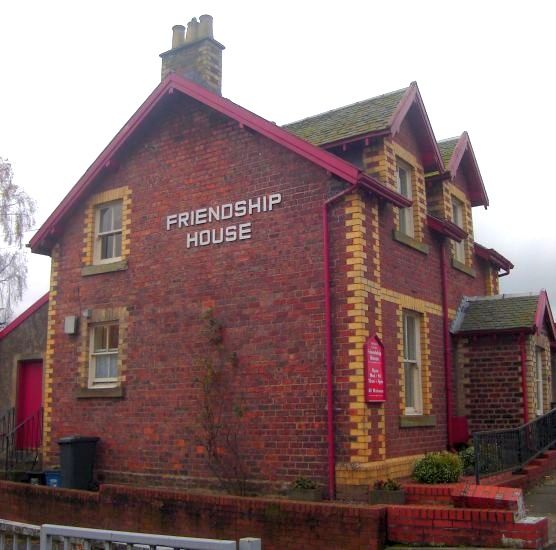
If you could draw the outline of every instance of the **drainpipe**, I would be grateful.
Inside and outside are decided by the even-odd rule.
[[[522,377],[522,389],[524,412],[524,423],[527,424],[529,420],[528,403],[527,381],[526,362],[525,335],[522,331],[519,336],[520,352],[521,361]]]
[[[325,201],[322,207],[323,260],[324,264],[325,321],[325,335],[327,391],[327,432],[328,454],[328,496],[330,500],[335,499],[335,443],[334,416],[333,373],[332,328],[331,300],[330,289],[330,263],[329,240],[328,215],[328,206],[343,196],[352,192],[358,187],[357,183],[335,195]]]
[[[442,299],[443,321],[444,357],[445,390],[446,400],[447,443],[449,449],[453,449],[452,412],[452,353],[449,326],[448,297],[448,287],[447,258],[445,242],[445,238],[439,239],[440,245],[440,261],[441,279]]]

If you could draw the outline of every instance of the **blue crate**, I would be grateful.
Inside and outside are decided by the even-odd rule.
[[[45,479],[45,483],[47,486],[54,487],[60,487],[61,481],[61,475],[60,471],[45,471],[44,473]]]

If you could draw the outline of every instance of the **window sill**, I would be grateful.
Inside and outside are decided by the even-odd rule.
[[[393,230],[393,239],[409,247],[414,249],[423,254],[429,254],[429,245],[422,243],[407,235],[397,230]]]
[[[127,259],[117,261],[113,262],[104,264],[92,265],[84,266],[81,271],[82,276],[89,276],[112,272],[121,271],[126,270],[128,266]]]
[[[436,415],[407,415],[400,417],[400,428],[426,427],[431,427],[436,426]]]
[[[79,399],[96,398],[120,398],[124,397],[123,387],[120,385],[112,387],[86,388],[82,387],[78,389],[75,396]]]
[[[464,273],[469,276],[474,278],[476,277],[476,273],[474,269],[469,267],[465,264],[453,258],[452,259],[452,267]]]

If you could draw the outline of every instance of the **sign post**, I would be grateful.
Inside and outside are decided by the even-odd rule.
[[[365,380],[364,386],[365,402],[384,402],[386,398],[385,371],[384,351],[384,347],[380,339],[376,335],[367,339],[365,343],[364,350],[365,361],[364,366],[364,374]]]

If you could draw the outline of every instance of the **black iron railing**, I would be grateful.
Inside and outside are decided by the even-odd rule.
[[[0,438],[7,434],[12,432],[15,427],[15,419],[16,417],[15,412],[15,408],[9,409],[0,416]]]
[[[14,426],[12,430],[3,434],[0,438],[0,453],[4,461],[4,469],[6,478],[9,472],[21,466],[29,470],[33,470],[38,463],[42,443],[43,427],[43,410],[41,407],[33,414],[20,423]]]
[[[517,471],[544,451],[556,443],[556,407],[550,412],[518,428],[502,430],[479,432],[473,434],[473,442],[475,453],[475,476],[478,485],[481,477],[507,471]]]

